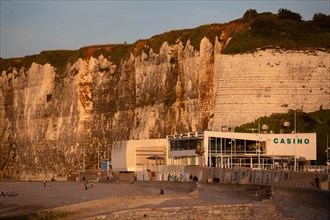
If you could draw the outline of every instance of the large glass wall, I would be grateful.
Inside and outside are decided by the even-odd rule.
[[[185,139],[187,140],[173,139],[175,140],[170,140],[170,149],[171,151],[184,150],[196,150],[197,146],[197,144],[201,142],[199,139]]]
[[[169,164],[172,165],[202,165],[203,152],[203,140],[202,138],[194,137],[186,137],[182,138],[178,137],[180,138],[174,138],[169,140],[169,155],[170,153]]]
[[[209,141],[208,164],[213,167],[226,167],[230,168],[234,166],[241,166],[252,167],[254,163],[260,165],[261,161],[260,155],[264,154],[265,150],[265,143],[263,142],[247,140],[236,139],[226,138],[221,138],[211,137]],[[247,155],[252,155],[248,157]]]

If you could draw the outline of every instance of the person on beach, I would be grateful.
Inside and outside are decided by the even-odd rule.
[[[131,184],[135,182],[137,179],[136,175],[133,175],[131,179]]]
[[[315,188],[318,188],[319,190],[320,186],[320,182],[318,177],[317,174],[314,180]]]

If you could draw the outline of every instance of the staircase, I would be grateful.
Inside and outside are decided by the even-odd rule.
[[[262,201],[271,199],[272,197],[272,192],[271,187],[263,186],[265,187],[257,186],[248,186],[245,188],[246,194],[246,196],[251,199],[258,201]]]
[[[282,216],[282,214],[277,211],[276,208],[276,207],[272,199],[267,199],[269,200],[264,200],[260,203],[254,204],[252,210],[253,212],[252,219],[272,220],[294,220],[294,218],[286,217]]]

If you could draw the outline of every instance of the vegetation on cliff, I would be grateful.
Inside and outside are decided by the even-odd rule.
[[[224,48],[223,53],[232,54],[245,52],[254,50],[258,48],[269,47],[279,47],[283,49],[295,49],[318,48],[330,49],[330,16],[320,13],[315,13],[312,21],[305,21],[301,20],[301,16],[298,14],[286,9],[280,9],[277,14],[267,13],[262,13],[258,14],[255,10],[248,10],[243,16],[242,20],[250,24],[249,28],[242,30],[234,35],[233,34],[229,45]]]
[[[170,45],[174,45],[179,41],[181,41],[184,47],[186,45],[188,40],[190,40],[190,45],[192,45],[195,49],[199,50],[201,40],[206,36],[214,46],[216,36],[220,37],[221,32],[224,28],[224,25],[218,24],[210,24],[208,25],[203,25],[199,27],[193,29],[175,30],[158,35],[156,35],[145,41],[143,48],[137,48],[135,55],[139,55],[142,51],[148,52],[151,47],[155,53],[159,53],[161,47],[164,42],[168,42]]]
[[[235,132],[246,132],[244,133],[258,132],[259,124],[261,132],[268,132],[273,131],[274,133],[278,133],[282,132],[287,133],[292,133],[295,129],[295,117],[296,119],[296,129],[297,133],[317,133],[317,152],[318,164],[325,164],[326,159],[327,133],[330,137],[330,109],[321,109],[314,112],[309,113],[303,112],[299,110],[289,110],[288,113],[275,113],[267,117],[261,117],[250,123],[244,124],[239,127],[235,128]]]
[[[203,25],[193,29],[175,30],[163,33],[144,40],[139,40],[133,44],[103,45],[91,46],[83,47],[77,50],[44,51],[37,55],[33,55],[22,58],[0,59],[0,72],[10,70],[14,67],[18,69],[23,68],[29,68],[33,62],[41,64],[49,63],[55,67],[58,74],[63,75],[67,64],[76,62],[79,58],[86,59],[92,57],[97,57],[102,54],[104,57],[109,58],[118,68],[122,61],[128,58],[131,53],[136,56],[140,55],[143,51],[147,54],[151,48],[155,53],[159,53],[162,43],[167,42],[171,45],[175,44],[180,40],[184,47],[189,39],[191,44],[198,51],[201,40],[206,36],[213,45],[217,36],[222,43],[222,52],[226,54],[231,54],[247,52],[260,48],[279,47],[285,49],[324,48],[330,50],[330,16],[320,13],[315,13],[312,21],[303,21],[300,15],[289,10],[285,9],[280,9],[276,15],[268,12],[264,13],[258,13],[253,9],[249,9],[241,18],[225,24],[213,24]]]

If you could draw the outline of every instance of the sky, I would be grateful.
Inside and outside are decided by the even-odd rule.
[[[242,17],[248,9],[256,9],[258,13],[267,12],[277,13],[280,8],[284,8],[300,14],[304,20],[311,20],[315,13],[330,14],[330,0],[217,0],[186,0],[176,1],[172,0],[162,1],[158,0],[152,1],[132,0],[110,1],[48,0],[39,0],[35,1],[29,0],[0,0],[0,57],[4,58],[21,57],[28,55],[38,54],[44,50],[57,50],[61,49],[74,50],[90,45],[126,43],[133,43],[140,39],[146,39],[158,34],[173,30],[192,28],[211,23],[225,23]]]

